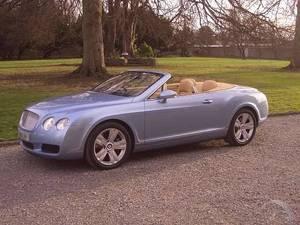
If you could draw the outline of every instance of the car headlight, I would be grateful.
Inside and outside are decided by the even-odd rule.
[[[64,119],[59,120],[56,125],[56,127],[58,130],[62,130],[67,127],[69,126],[70,122],[71,121],[67,118],[62,118]]]
[[[53,117],[51,117],[47,119],[43,122],[43,128],[47,131],[52,127],[55,125],[55,121]]]

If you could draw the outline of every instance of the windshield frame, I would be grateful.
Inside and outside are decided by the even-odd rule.
[[[125,97],[136,97],[140,96],[148,90],[154,85],[161,80],[164,76],[164,74],[156,72],[150,71],[142,71],[136,70],[138,71],[133,70],[131,71],[129,70],[116,75],[108,79],[94,87],[89,91],[111,95]],[[127,95],[114,93],[98,90],[96,89],[100,86],[115,79],[117,79],[122,76],[126,76],[126,74],[130,74],[131,73],[141,74],[145,74],[145,76],[152,75],[154,75],[158,77],[158,79],[154,81],[154,82],[150,84],[144,89],[138,93],[133,95]]]

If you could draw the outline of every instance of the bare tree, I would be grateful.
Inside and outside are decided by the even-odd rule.
[[[267,0],[181,0],[181,6],[179,12],[186,10],[195,13],[197,12],[199,16],[200,24],[201,25],[213,24],[216,27],[220,29],[226,29],[225,24],[231,23],[231,25],[237,28],[243,28],[247,29],[247,26],[244,25],[237,20],[232,20],[232,17],[230,15],[230,11],[237,10],[246,16],[257,19],[255,20],[263,24],[267,25],[272,28],[274,28],[269,30],[277,31],[278,25],[276,22],[278,18],[278,15],[287,17],[289,16],[287,14],[283,15],[281,11],[283,5],[291,5],[291,1],[292,2],[296,3],[292,5],[297,5],[297,11],[295,31],[294,46],[294,51],[292,56],[291,54],[291,62],[290,67],[296,68],[300,68],[300,8],[299,10],[300,0],[275,0],[271,1]],[[291,6],[292,11],[295,9]]]
[[[136,51],[137,33],[138,25],[139,21],[143,20],[143,14],[147,11],[154,12],[155,16],[159,16],[164,17],[165,14],[173,10],[171,5],[167,4],[169,0],[105,0],[105,10],[107,11],[105,19],[105,38],[106,42],[105,45],[107,49],[106,54],[109,56],[116,54],[116,46],[118,45],[119,49],[123,52],[129,53],[130,56],[134,56]],[[145,29],[149,28],[149,23],[144,25]],[[152,18],[148,18],[150,22]]]
[[[121,0],[107,0],[107,12],[108,10],[106,17],[107,22],[107,26],[106,43],[105,43],[107,48],[106,49],[106,53],[108,56],[112,56],[116,55],[116,48],[115,50],[117,39],[117,26],[120,19],[121,9]]]
[[[83,0],[83,19],[82,23],[83,45],[83,56],[82,63],[79,69],[80,74],[87,76],[94,75],[102,76],[107,73],[105,65],[104,50],[103,37],[102,20],[103,0]]]
[[[72,47],[74,47],[74,42],[81,43],[81,28],[79,35],[74,30],[79,28],[78,27],[80,21],[78,20],[79,4],[79,0],[0,0],[0,57],[8,59],[20,59],[24,57],[49,57],[55,52],[61,54],[60,50]]]

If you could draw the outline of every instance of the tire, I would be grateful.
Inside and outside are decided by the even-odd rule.
[[[254,114],[251,110],[244,108],[245,109],[241,109],[233,116],[225,141],[234,146],[243,146],[249,144],[255,135],[256,131],[257,124],[257,120]]]
[[[132,142],[131,137],[128,131],[125,127],[118,123],[114,122],[106,122],[99,125],[93,129],[88,138],[86,142],[85,153],[85,159],[90,166],[97,169],[112,169],[117,167],[127,160],[132,150]]]

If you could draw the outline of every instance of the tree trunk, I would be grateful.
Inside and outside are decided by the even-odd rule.
[[[109,0],[108,3],[108,11],[109,9],[108,16],[108,21],[107,40],[107,44],[106,42],[107,49],[105,49],[106,53],[108,56],[112,56],[116,55],[116,51],[115,47],[117,38],[117,20],[119,15],[120,5],[120,0]]]
[[[122,52],[128,52],[130,56],[134,56],[135,52],[136,25],[137,19],[136,20],[137,15],[136,15],[138,7],[139,1],[133,1],[129,2],[128,0],[124,0],[123,3],[124,10],[123,14],[124,18],[122,36]],[[128,4],[131,3],[130,5]]]
[[[128,31],[129,33],[128,28],[128,0],[124,0],[123,3],[123,11],[124,9],[123,16],[123,22],[122,39],[122,53],[128,53],[129,49],[128,48]]]
[[[82,63],[79,69],[80,74],[87,76],[93,75],[97,75],[101,76],[106,75],[107,72],[105,67],[104,48],[103,40],[102,19],[102,14],[103,0],[83,0],[83,20],[82,24],[83,46],[83,56]]]
[[[136,34],[136,19],[134,14],[133,16],[130,27],[131,28],[130,37],[129,48],[130,46],[130,52],[134,57],[136,53],[135,50]]]
[[[290,67],[295,68],[300,68],[300,0],[298,0],[297,7],[296,25],[295,32],[294,44],[292,60],[291,61]]]

